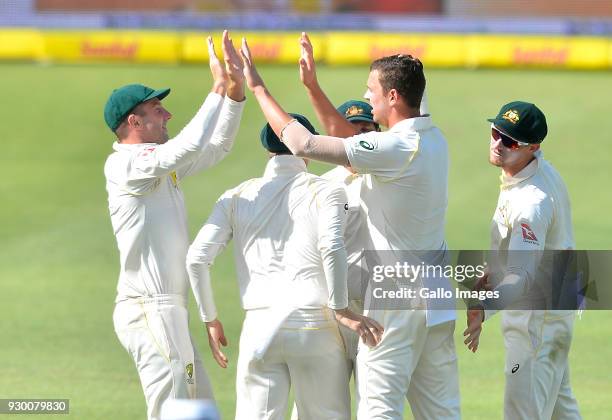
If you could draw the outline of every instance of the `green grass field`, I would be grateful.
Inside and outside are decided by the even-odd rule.
[[[172,135],[187,122],[208,91],[211,81],[207,67],[37,66],[25,64],[0,65],[2,131],[0,161],[2,165],[0,223],[0,398],[70,398],[72,419],[144,419],[145,405],[135,368],[113,333],[111,317],[118,271],[118,256],[108,214],[102,169],[114,138],[101,118],[103,106],[111,89],[134,81],[174,90],[164,102],[174,116],[168,127]],[[429,70],[428,91],[432,115],[449,140],[451,160],[450,197],[447,221],[447,238],[452,249],[487,249],[489,225],[498,192],[498,170],[487,164],[489,129],[485,118],[494,116],[502,103],[515,99],[533,100],[547,113],[550,130],[542,149],[564,177],[571,193],[576,240],[580,249],[612,249],[612,224],[609,219],[612,197],[610,190],[612,123],[610,93],[612,73],[584,73],[578,72]],[[572,382],[585,419],[605,419],[612,413],[612,312],[592,311],[577,322],[571,352]],[[206,219],[216,198],[226,189],[261,174],[267,158],[258,140],[264,120],[255,101],[250,95],[234,151],[218,168],[184,181],[192,237]],[[460,314],[456,333],[461,375],[462,409],[465,420],[502,418],[503,384],[503,346],[497,320],[487,322],[478,354],[467,353],[460,341],[466,318]],[[229,339],[230,368],[224,371],[211,361],[202,324],[192,321],[191,329],[202,353],[224,418],[233,418],[235,370],[239,329],[244,314],[239,305],[231,253],[228,249],[217,261],[212,273],[217,302]],[[301,112],[315,120],[294,67],[261,67],[261,71],[270,88],[287,110]],[[361,96],[365,90],[366,68],[329,68],[320,68],[320,80],[335,103]],[[320,174],[326,167],[313,164],[312,170]]]

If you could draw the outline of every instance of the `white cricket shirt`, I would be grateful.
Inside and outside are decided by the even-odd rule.
[[[507,253],[507,258],[500,271],[505,277],[489,280],[494,284],[505,287],[503,294],[506,302],[515,302],[525,298],[525,293],[529,291],[528,300],[540,300],[546,298],[547,290],[536,291],[533,287],[535,277],[544,278],[545,274],[538,270],[550,269],[549,261],[542,261],[543,256],[549,257],[550,253],[540,252],[546,250],[566,250],[575,248],[572,225],[570,201],[566,187],[559,173],[544,159],[541,151],[536,151],[534,160],[513,177],[501,176],[501,189],[491,227],[491,249],[502,251],[521,251]]]
[[[249,180],[223,194],[217,202],[209,218],[190,247],[187,260],[187,267],[194,290],[198,290],[196,297],[203,321],[213,321],[217,315],[210,283],[209,266],[230,241],[234,239],[234,253],[237,277],[242,305],[245,310],[276,307],[280,305],[297,309],[314,309],[328,306],[333,309],[347,308],[346,280],[347,266],[343,237],[346,214],[344,207],[348,201],[343,188],[307,172],[303,159],[290,155],[281,155],[270,158],[263,177]]]
[[[437,250],[445,248],[444,230],[447,201],[448,168],[449,164],[447,143],[440,131],[433,125],[430,117],[420,117],[403,120],[385,132],[371,132],[357,135],[344,140],[345,149],[351,165],[358,173],[364,174],[361,196],[367,215],[367,222],[372,249],[383,250]]]
[[[449,159],[446,140],[438,128],[434,126],[429,116],[401,120],[385,132],[369,132],[344,139],[344,145],[351,166],[359,173],[364,174],[360,197],[366,214],[367,231],[365,249],[380,251],[386,250],[399,251],[442,251],[446,249],[444,234],[447,201]],[[428,325],[435,325],[455,318],[455,311],[450,309],[451,303],[427,300],[428,309],[444,308],[428,312]],[[451,289],[447,279],[432,279],[432,286]]]
[[[120,271],[117,289],[117,302],[125,299],[163,294],[179,294],[187,297],[188,283],[184,263],[189,243],[185,206],[180,184],[181,179],[217,163],[230,151],[237,132],[244,104],[211,92],[195,116],[175,138],[163,144],[127,144],[113,143],[114,152],[108,157],[104,168],[111,220],[120,255]]]

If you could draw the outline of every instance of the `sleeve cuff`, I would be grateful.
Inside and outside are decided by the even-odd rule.
[[[328,307],[333,310],[339,310],[344,309],[348,307],[348,298],[346,301],[338,303],[337,301],[336,303],[330,302],[328,303]]]
[[[226,96],[225,99],[226,102],[230,108],[240,108],[240,109],[244,107],[246,102],[246,97],[241,101],[236,101],[232,99],[228,96]]]
[[[206,313],[202,312],[200,313],[200,317],[203,322],[209,322],[213,321],[217,318],[217,314],[216,309],[214,310]]]

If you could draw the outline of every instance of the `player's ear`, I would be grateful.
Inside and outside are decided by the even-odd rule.
[[[390,89],[387,95],[390,104],[395,104],[398,100],[399,96],[397,90],[395,89]]]
[[[129,126],[132,127],[136,128],[140,127],[141,122],[139,117],[135,114],[129,114],[126,120]]]

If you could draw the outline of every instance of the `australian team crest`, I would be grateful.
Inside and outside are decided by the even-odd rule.
[[[361,108],[355,105],[353,105],[348,108],[345,113],[345,117],[349,117],[353,116],[360,115],[364,114],[364,110]]]
[[[190,363],[186,365],[187,383],[192,384],[194,383],[193,376],[193,363]]]
[[[517,111],[515,110],[507,110],[502,116],[502,118],[512,123],[512,124],[516,124],[519,120],[519,115]]]

